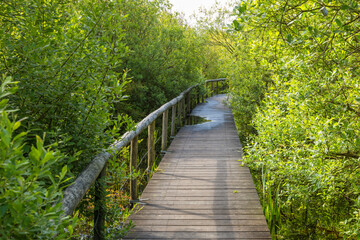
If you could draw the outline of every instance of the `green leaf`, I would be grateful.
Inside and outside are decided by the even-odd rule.
[[[343,27],[343,25],[339,19],[335,19],[335,21],[339,27]]]
[[[73,229],[72,225],[69,225],[68,228],[69,234],[72,235],[73,233]]]
[[[286,39],[288,43],[291,43],[293,40],[293,38],[291,34],[287,34]]]
[[[13,125],[13,129],[11,130],[16,130],[17,129],[21,126],[21,122],[19,121],[15,122],[15,124]]]
[[[8,208],[8,206],[9,205],[5,204],[1,206],[0,207],[0,218],[2,218],[6,212]]]
[[[41,165],[43,165],[49,161],[49,160],[53,159],[53,152],[47,152],[41,161]]]
[[[351,7],[345,4],[344,3],[341,7],[341,10],[346,10],[351,9]]]
[[[9,132],[5,129],[3,129],[5,128],[1,129],[1,139],[6,146],[9,147],[11,140],[11,136]]]
[[[7,99],[2,99],[0,102],[0,110],[2,110],[6,107],[9,100]]]
[[[65,165],[62,169],[59,179],[61,181],[65,176],[67,172],[67,165]]]
[[[360,97],[356,97],[355,100],[356,102],[360,103]]]
[[[242,30],[241,29],[241,26],[239,22],[236,20],[233,21],[233,22],[235,30],[238,31]]]

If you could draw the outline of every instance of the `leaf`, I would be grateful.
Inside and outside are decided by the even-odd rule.
[[[343,25],[339,19],[335,19],[335,21],[339,27],[343,27]]]
[[[241,29],[241,26],[239,22],[236,20],[233,21],[233,22],[235,30],[238,31],[242,30]]]
[[[69,234],[72,235],[73,233],[73,229],[72,225],[69,225],[68,228]]]
[[[0,209],[0,218],[2,218],[6,212],[8,208],[8,206],[9,205],[5,204],[1,206]]]
[[[238,7],[239,14],[243,14],[246,10],[247,8],[246,4],[242,4],[242,5]]]
[[[41,151],[43,150],[43,143],[42,139],[38,136],[36,136],[36,141],[37,149]]]
[[[2,110],[6,107],[9,100],[8,99],[4,99],[0,101],[0,110]]]
[[[5,128],[1,129],[1,139],[6,146],[8,147],[10,145],[11,137],[10,133],[5,129],[3,129]]]
[[[13,126],[12,130],[16,130],[17,129],[21,126],[21,122],[19,121],[17,121]]]
[[[60,181],[64,178],[67,172],[67,165],[65,165],[62,169],[62,171],[59,178]]]
[[[49,161],[49,160],[53,159],[53,152],[47,152],[41,161],[41,165],[43,165]]]
[[[356,102],[360,103],[360,97],[356,97],[355,100]]]
[[[346,10],[351,9],[351,7],[345,4],[344,3],[341,7],[341,10]]]
[[[291,34],[287,34],[286,39],[288,43],[291,43],[293,40],[293,38]]]

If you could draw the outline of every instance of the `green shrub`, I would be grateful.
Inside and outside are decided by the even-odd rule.
[[[61,202],[62,195],[61,191],[65,183],[70,179],[64,179],[67,172],[67,165],[63,167],[61,172],[57,175],[51,174],[51,166],[63,158],[64,156],[57,152],[44,148],[43,141],[40,137],[36,136],[36,146],[31,146],[31,151],[27,154],[24,153],[25,144],[24,139],[27,133],[23,132],[16,133],[16,130],[21,126],[21,122],[9,119],[9,110],[6,110],[7,99],[2,98],[15,91],[14,87],[7,89],[11,82],[11,78],[7,77],[3,81],[0,92],[1,100],[0,104],[1,108],[0,119],[0,239],[68,239],[72,234],[72,230],[76,222],[62,215]]]

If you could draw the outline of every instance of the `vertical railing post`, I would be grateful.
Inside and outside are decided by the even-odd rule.
[[[178,124],[180,128],[182,125],[182,121],[181,110],[182,112],[181,99],[178,103],[178,109],[177,113],[178,119]]]
[[[200,88],[197,88],[197,104],[200,104],[200,98],[201,100],[200,92]]]
[[[185,126],[186,118],[186,97],[185,95],[182,101],[182,109],[183,107],[182,112],[182,119],[183,117],[182,121]]]
[[[205,96],[206,92],[204,92],[204,94],[201,94],[201,102],[204,103],[205,101]],[[206,85],[205,83],[204,90],[206,91]]]
[[[207,98],[208,84],[206,81],[205,85],[205,89],[204,98],[206,99]]]
[[[191,110],[191,96],[189,92],[187,95],[187,114],[190,114]]]
[[[161,151],[166,151],[167,145],[168,126],[168,110],[167,110],[163,113],[162,126],[162,140]]]
[[[131,142],[130,157],[130,200],[133,201],[139,200],[138,199],[138,193],[137,182],[137,178],[133,176],[134,171],[138,170],[137,169],[138,157],[138,136],[135,136]]]
[[[105,186],[106,168],[106,163],[104,167],[102,170],[96,180],[95,185],[95,201],[94,206],[95,204],[94,217],[94,239],[97,240],[104,240],[105,238],[105,227],[106,205],[106,190]]]
[[[219,94],[219,81],[217,81],[216,84],[216,94]]]
[[[214,85],[213,83],[215,82],[211,82],[211,97],[213,95]]]
[[[148,165],[147,169],[148,171],[148,180],[150,180],[151,172],[155,159],[155,140],[154,136],[155,128],[155,119],[148,127],[148,137],[147,141],[148,159]]]
[[[176,105],[173,105],[172,108],[172,112],[171,127],[171,136],[173,137],[175,136],[176,122]]]

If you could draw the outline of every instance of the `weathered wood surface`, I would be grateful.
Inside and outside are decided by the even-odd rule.
[[[208,99],[208,102],[197,106],[191,114],[204,117],[213,121],[197,125],[183,127],[172,142],[159,167],[141,196],[141,204],[137,206],[140,211],[130,217],[136,226],[125,239],[271,239],[254,184],[248,168],[240,166],[239,160],[242,156],[240,142],[235,127],[231,110],[222,103],[226,95],[219,95]]]

